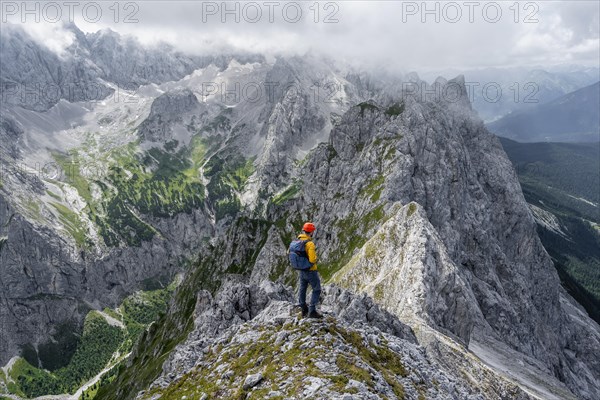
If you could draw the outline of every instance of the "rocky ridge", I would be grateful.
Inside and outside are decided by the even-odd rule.
[[[320,228],[317,237],[322,274],[355,292],[366,292],[378,303],[412,327],[432,358],[443,365],[457,365],[464,361],[452,354],[457,342],[475,348],[483,361],[499,370],[515,370],[515,374],[504,374],[533,396],[541,398],[595,398],[598,387],[594,382],[599,370],[595,358],[600,329],[588,318],[580,325],[581,318],[561,289],[552,263],[536,235],[535,222],[520,191],[516,177],[497,139],[486,130],[466,102],[423,101],[420,95],[393,97],[384,91],[369,101],[354,105],[335,122],[328,143],[319,144],[288,174],[288,184],[270,201],[250,203],[260,215],[249,213],[227,228],[222,236],[216,240],[198,268],[212,270],[214,279],[222,272],[243,272],[256,284],[271,276],[293,284],[294,278],[285,259],[286,244],[303,220],[313,220]],[[500,352],[521,361],[526,369],[497,364]],[[435,85],[450,85],[460,89],[463,85],[461,78],[450,81],[438,80]],[[281,165],[290,161],[274,148],[268,149],[278,155]],[[464,90],[459,90],[460,99],[465,99]],[[118,385],[127,386],[127,378]],[[579,348],[574,355],[571,346]]]
[[[542,398],[599,398],[600,329],[562,290],[552,262],[540,242],[514,172],[497,139],[487,131],[469,103],[463,78],[436,80],[431,86],[412,74],[405,77],[379,77],[344,72],[315,59],[292,57],[266,62],[215,61],[182,77],[160,77],[178,81],[148,84],[126,94],[131,103],[57,101],[47,112],[34,112],[22,104],[7,104],[0,127],[3,174],[0,195],[1,362],[18,352],[24,340],[40,343],[50,338],[53,326],[65,319],[79,320],[87,308],[114,304],[149,280],[169,279],[186,261],[190,267],[167,315],[147,332],[135,353],[115,379],[118,395],[101,391],[98,398],[132,398],[154,381],[175,347],[193,332],[199,288],[215,290],[227,273],[245,274],[254,286],[267,279],[294,283],[285,255],[287,245],[305,219],[316,222],[322,276],[356,292],[367,293],[386,310],[411,326],[433,362],[455,366],[461,363],[451,350],[460,345],[476,349],[481,359],[499,371],[507,369],[493,356],[502,350],[543,378]],[[220,95],[203,92],[203,83],[290,81],[296,86],[281,85],[270,95],[232,105]],[[75,170],[69,179],[42,178],[14,166],[25,160],[42,161],[55,160],[59,170],[95,162],[98,171]],[[312,95],[314,83],[341,85],[333,98],[322,101]],[[540,393],[540,387],[518,374],[512,378],[525,390]],[[451,99],[426,96],[431,90],[454,93]],[[417,84],[418,91],[404,91],[405,84]],[[260,312],[250,309],[244,321]],[[4,145],[16,137],[18,146]],[[188,261],[200,253],[199,261]]]
[[[204,398],[227,398],[352,399],[476,399],[493,398],[530,399],[527,395],[513,383],[497,376],[463,348],[456,346],[465,358],[465,364],[458,370],[438,365],[417,342],[412,330],[392,315],[381,309],[368,297],[354,295],[336,286],[325,287],[322,308],[327,315],[323,321],[300,319],[289,288],[267,281],[252,286],[232,277],[220,289],[214,297],[205,291],[199,293],[194,315],[195,327],[184,344],[178,346],[163,367],[163,374],[152,386],[138,395],[137,399]],[[470,373],[477,377],[478,382],[474,386]]]

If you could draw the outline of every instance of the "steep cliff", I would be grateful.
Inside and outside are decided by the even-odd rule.
[[[125,296],[153,281],[166,282],[183,269],[187,274],[173,298],[169,312],[149,329],[111,384],[100,389],[99,398],[132,398],[158,389],[180,395],[175,379],[223,380],[227,396],[244,387],[240,374],[216,376],[216,345],[208,329],[216,323],[225,348],[233,352],[244,339],[243,326],[253,332],[268,329],[296,337],[327,331],[339,339],[312,344],[341,357],[346,349],[374,385],[355,387],[366,395],[400,397],[400,386],[408,397],[473,398],[599,398],[600,329],[561,288],[551,260],[541,244],[514,171],[497,139],[488,132],[469,104],[463,77],[426,84],[414,74],[402,78],[349,72],[311,57],[279,58],[270,63],[261,58],[217,57],[195,65],[173,54],[173,76],[151,71],[135,80],[135,90],[124,89],[119,101],[64,101],[34,105],[9,102],[3,105],[0,129],[3,174],[0,189],[1,363],[5,363],[25,345],[48,342],[58,325],[70,319],[80,324],[88,310],[116,304]],[[286,247],[305,219],[316,223],[319,267],[324,280],[332,280],[370,304],[377,303],[374,319],[364,318],[345,300],[354,296],[331,288],[325,303],[335,318],[313,326],[288,316],[290,293],[280,287],[273,298],[262,284],[266,279],[293,284],[295,278],[286,261]],[[118,84],[124,51],[134,46],[107,32],[79,41],[79,56],[96,63],[95,72]],[[341,395],[353,378],[331,359],[320,358],[329,380],[294,383],[293,377],[263,372],[263,379],[290,393],[321,385],[333,396]],[[226,282],[229,273],[246,276],[234,291]],[[198,345],[209,352],[203,364],[185,379],[200,356]],[[371,359],[378,351],[389,351],[390,365]],[[475,385],[467,376],[486,375],[484,386]],[[364,324],[352,329],[345,314]],[[276,338],[270,335],[260,342],[274,347]],[[116,47],[116,59],[100,49]],[[407,375],[395,369],[400,359]],[[427,376],[419,387],[417,375]],[[463,366],[467,378],[455,371]]]

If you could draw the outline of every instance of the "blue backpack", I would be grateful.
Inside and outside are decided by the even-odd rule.
[[[294,269],[301,270],[307,270],[311,268],[313,264],[309,262],[308,256],[305,248],[306,244],[309,240],[295,240],[290,244],[289,251],[289,259],[291,264]]]

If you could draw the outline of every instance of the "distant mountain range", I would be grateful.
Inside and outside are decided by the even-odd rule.
[[[214,56],[200,59],[160,46],[149,48],[109,30],[84,34],[71,27],[76,39],[61,60],[18,28],[1,31],[1,84],[27,90],[36,84],[65,89],[45,99],[12,95],[0,105],[0,360],[0,397],[36,397],[42,394],[75,393],[73,397],[98,400],[176,398],[339,398],[353,392],[358,398],[455,399],[600,399],[600,328],[561,286],[554,264],[539,238],[536,224],[512,165],[498,141],[471,107],[464,76],[427,83],[414,76],[383,76],[367,71],[348,71],[317,57]],[[319,268],[331,317],[317,324],[291,316],[292,298],[283,286],[297,282],[287,257],[288,246],[306,220],[318,225]],[[119,362],[80,397],[87,381]],[[433,99],[428,94],[453,90],[452,99]],[[93,100],[84,94],[89,86],[101,91]],[[221,91],[206,91],[207,82]],[[320,93],[317,88],[340,88]]]
[[[503,68],[486,68],[474,70],[445,70],[419,74],[426,80],[433,81],[439,76],[453,76],[459,74],[464,74],[466,83],[470,88],[470,97],[473,107],[487,124],[514,112],[532,109],[538,105],[550,102],[562,96],[592,84],[600,80],[600,71],[597,67],[573,66],[527,68],[523,67]]]
[[[234,58],[241,62],[260,62],[264,57],[257,55],[231,54],[221,54],[213,56],[194,56],[182,54],[167,44],[161,44],[150,47],[144,47],[132,36],[121,37],[118,33],[108,29],[86,34],[72,23],[64,26],[74,37],[74,41],[61,56],[35,41],[19,25],[3,24],[1,40],[2,57],[0,61],[0,86],[3,90],[2,107],[19,106],[25,109],[39,111],[47,111],[63,99],[70,102],[91,101],[98,101],[106,98],[117,90],[135,90],[142,85],[155,84],[178,80],[198,69],[213,65],[221,70],[225,69]]]
[[[556,142],[595,142],[600,140],[600,81],[592,85],[587,86],[547,103],[539,105],[533,108],[515,112],[487,125],[490,130],[498,135],[523,142],[551,141]]]

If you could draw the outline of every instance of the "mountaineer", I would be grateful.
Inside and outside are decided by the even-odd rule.
[[[320,278],[317,269],[316,260],[317,262],[316,247],[312,239],[312,237],[316,229],[314,223],[308,222],[303,225],[302,232],[290,245],[288,254],[292,267],[299,271],[299,305],[302,309],[302,317],[317,318],[321,318],[324,316],[316,310],[316,306],[320,298],[321,289]],[[306,293],[309,284],[312,290],[310,305],[306,305]]]

